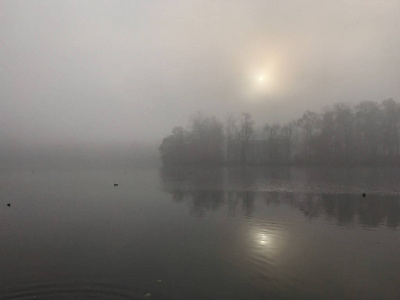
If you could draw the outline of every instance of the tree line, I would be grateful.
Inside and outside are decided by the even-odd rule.
[[[192,117],[188,127],[175,127],[170,135],[164,138],[159,148],[163,164],[198,164],[202,163],[217,164],[361,164],[396,163],[400,162],[400,104],[389,98],[379,103],[372,101],[363,101],[355,105],[339,103],[320,112],[307,111],[299,118],[283,124],[272,124],[266,123],[262,126],[256,127],[251,115],[246,112],[240,115],[232,114],[227,115],[223,121],[214,116],[207,116],[199,112]]]

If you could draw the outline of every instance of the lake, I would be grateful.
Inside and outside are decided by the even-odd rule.
[[[400,168],[317,168],[249,167],[245,168],[177,167],[173,168],[144,168],[120,170],[103,170],[12,172],[0,174],[0,299],[400,299]]]

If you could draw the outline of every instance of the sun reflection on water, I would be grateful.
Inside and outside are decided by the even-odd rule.
[[[268,235],[264,234],[260,234],[260,238],[259,243],[261,245],[268,245],[271,241],[270,237]]]
[[[248,234],[249,241],[248,246],[248,260],[250,268],[257,271],[256,277],[261,275],[260,279],[262,282],[265,278],[269,278],[272,273],[277,272],[281,259],[282,241],[283,243],[282,231],[274,224],[270,224],[264,221],[257,220],[257,221],[253,223],[249,229]]]
[[[277,233],[272,230],[266,230],[265,228],[261,228],[257,226],[258,227],[254,227],[251,231],[252,242],[251,242],[255,248],[264,249],[264,250],[268,248],[270,250],[276,248],[276,235]]]

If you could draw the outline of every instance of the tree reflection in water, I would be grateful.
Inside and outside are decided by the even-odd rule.
[[[224,193],[221,191],[208,191],[199,190],[189,193],[192,200],[192,207],[191,209],[194,215],[201,217],[205,214],[205,211],[210,210],[215,210],[222,206],[224,202]]]
[[[327,193],[279,191],[258,191],[255,183],[258,179],[254,172],[248,172],[242,168],[230,169],[206,167],[198,168],[180,167],[163,168],[160,173],[163,190],[170,193],[173,201],[180,202],[190,202],[191,212],[195,215],[201,217],[208,211],[217,210],[226,205],[229,216],[237,216],[239,207],[241,207],[241,214],[247,217],[254,217],[256,208],[255,202],[264,202],[265,206],[258,205],[258,209],[266,209],[270,205],[279,205],[283,204],[297,209],[306,217],[311,220],[322,217],[335,221],[338,226],[350,226],[357,224],[366,227],[377,227],[383,225],[394,229],[398,227],[400,222],[400,201],[397,196],[381,194],[368,194],[367,198],[363,198],[360,194],[350,193]],[[275,173],[274,178],[280,176]],[[333,176],[328,174],[329,178]]]

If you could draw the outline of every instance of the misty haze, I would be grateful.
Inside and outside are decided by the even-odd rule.
[[[307,1],[213,1],[31,0],[2,0],[0,7],[0,299],[400,299],[400,35],[400,2],[396,0]]]

